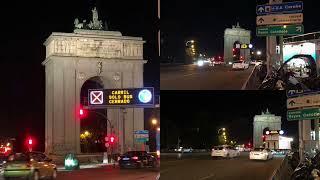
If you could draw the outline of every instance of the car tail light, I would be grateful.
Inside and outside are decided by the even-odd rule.
[[[138,160],[138,158],[139,157],[135,156],[131,158],[134,160]]]

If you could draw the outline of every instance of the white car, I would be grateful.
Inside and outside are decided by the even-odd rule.
[[[243,69],[248,69],[249,68],[249,64],[243,61],[237,61],[232,64],[232,69],[236,70],[240,69],[245,70]]]
[[[265,160],[272,159],[273,157],[273,155],[270,149],[260,148],[255,148],[254,150],[250,152],[249,157],[250,160]]]
[[[216,146],[212,149],[211,156],[214,157],[221,157],[230,158],[240,156],[240,151],[233,147],[228,145],[223,145],[221,146]]]

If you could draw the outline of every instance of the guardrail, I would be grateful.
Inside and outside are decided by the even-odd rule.
[[[290,175],[291,177],[292,172],[290,172],[288,156],[285,156],[285,157],[282,161],[280,165],[273,173],[270,179],[271,180],[290,180]]]

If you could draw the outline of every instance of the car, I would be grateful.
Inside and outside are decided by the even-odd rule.
[[[240,156],[240,151],[233,147],[228,145],[224,145],[220,146],[216,146],[212,148],[211,156],[214,158],[215,157],[219,157],[230,158]]]
[[[254,148],[254,150],[249,153],[249,159],[252,160],[265,160],[272,159],[273,157],[273,155],[270,149],[264,148]]]
[[[148,166],[155,167],[157,167],[158,162],[156,157],[153,155],[149,154],[145,151],[129,151],[124,154],[120,156],[119,161],[118,160],[120,169],[127,168],[140,168]]]
[[[8,158],[7,162],[4,166],[4,168],[3,177],[6,179],[20,177],[22,177],[36,180],[37,179],[44,178],[48,178],[55,179],[57,176],[57,169],[56,165],[52,163],[52,159],[48,158],[44,153],[40,152],[28,152],[24,153],[15,153],[8,156]]]
[[[249,64],[243,61],[237,61],[232,64],[232,68],[233,70],[237,70],[242,69],[242,70],[247,69],[249,68]]]

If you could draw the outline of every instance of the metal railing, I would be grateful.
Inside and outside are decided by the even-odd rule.
[[[288,43],[302,42],[305,41],[316,41],[316,40],[320,41],[320,31],[316,32],[308,33],[300,35],[299,35],[288,37],[283,39],[283,41],[285,44]]]

